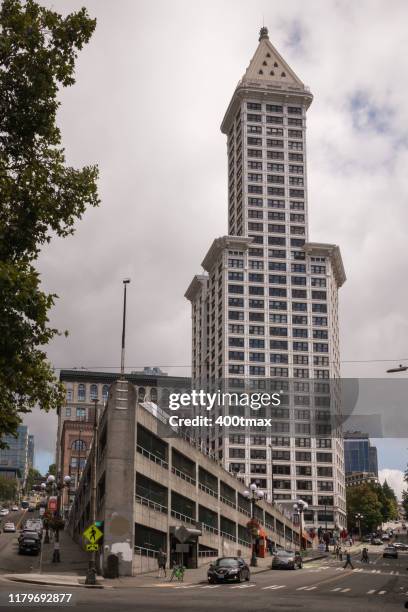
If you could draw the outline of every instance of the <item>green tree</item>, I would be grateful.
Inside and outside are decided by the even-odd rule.
[[[57,474],[56,463],[49,465],[48,472],[48,474],[56,476]]]
[[[76,220],[80,219],[88,206],[96,206],[98,202],[96,182],[98,172],[96,167],[88,166],[78,169],[66,166],[60,131],[56,124],[59,87],[73,86],[75,62],[79,50],[90,40],[96,24],[83,9],[64,17],[32,0],[3,0],[0,10],[0,300],[0,437],[6,433],[14,434],[23,414],[38,405],[45,411],[57,408],[63,402],[64,394],[47,359],[44,348],[59,331],[49,326],[48,314],[57,296],[41,291],[40,276],[33,265],[44,245],[49,243],[52,235],[64,237],[73,233]]]
[[[408,517],[408,492],[407,490],[403,490],[402,493],[402,505],[405,515],[405,517]]]
[[[27,492],[32,490],[33,485],[35,484],[38,479],[42,478],[41,474],[37,469],[33,468],[29,468],[27,477],[26,482],[25,489]]]
[[[15,500],[17,491],[17,484],[16,480],[7,479],[0,476],[0,500],[9,502]]]
[[[363,532],[370,532],[376,529],[382,522],[383,518],[381,512],[381,503],[375,490],[367,482],[358,486],[346,488],[347,519],[348,529],[351,530],[356,528],[357,522],[355,517],[358,513],[363,515],[361,522],[361,527]]]

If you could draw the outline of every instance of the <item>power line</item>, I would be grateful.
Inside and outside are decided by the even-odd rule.
[[[387,363],[389,362],[394,363],[400,363],[404,361],[408,361],[408,357],[407,358],[379,359],[340,360],[340,363]],[[54,366],[54,369],[60,370],[63,369],[86,370],[93,369],[120,369],[120,366],[94,365],[90,365],[88,366],[64,366],[62,367],[58,366]],[[158,364],[160,365],[155,364],[155,365],[151,367],[166,368],[191,368],[191,364],[180,365],[176,365],[166,364],[168,365]],[[149,367],[145,365],[136,365],[126,366],[126,370],[141,368],[143,372],[144,367]],[[333,361],[328,362],[333,364]]]

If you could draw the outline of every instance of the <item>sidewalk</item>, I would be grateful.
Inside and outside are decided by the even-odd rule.
[[[40,574],[68,574],[85,576],[87,570],[89,558],[89,554],[81,548],[81,546],[74,542],[67,531],[60,531],[59,535],[60,547],[60,554],[61,562],[57,563],[52,562],[54,543],[52,539],[49,544],[43,544],[41,569]]]

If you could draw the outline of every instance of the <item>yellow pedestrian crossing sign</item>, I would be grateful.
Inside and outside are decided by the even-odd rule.
[[[86,544],[86,550],[89,552],[94,552],[98,551],[99,547],[99,545],[97,544]]]
[[[83,533],[83,535],[91,544],[95,544],[103,535],[103,532],[94,524],[93,524],[87,528]]]

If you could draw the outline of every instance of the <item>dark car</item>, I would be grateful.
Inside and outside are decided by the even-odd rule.
[[[371,540],[371,544],[374,545],[382,545],[383,543],[381,539],[377,538],[372,538]]]
[[[23,532],[20,536],[18,540],[18,550],[19,554],[25,553],[29,553],[38,555],[41,549],[41,541],[38,533],[34,532]]]
[[[384,548],[383,554],[383,558],[393,558],[397,559],[398,557],[398,551],[395,547],[391,546],[388,546]]]
[[[297,568],[302,569],[302,558],[298,552],[288,551],[279,551],[273,556],[272,563],[272,569],[291,569],[295,570]]]
[[[408,546],[406,543],[398,542],[394,542],[392,546],[398,550],[400,550],[404,551],[408,550]]]
[[[234,581],[239,582],[243,580],[250,581],[250,570],[246,562],[241,557],[223,557],[217,559],[215,563],[210,565],[207,575],[208,581],[209,583]]]

